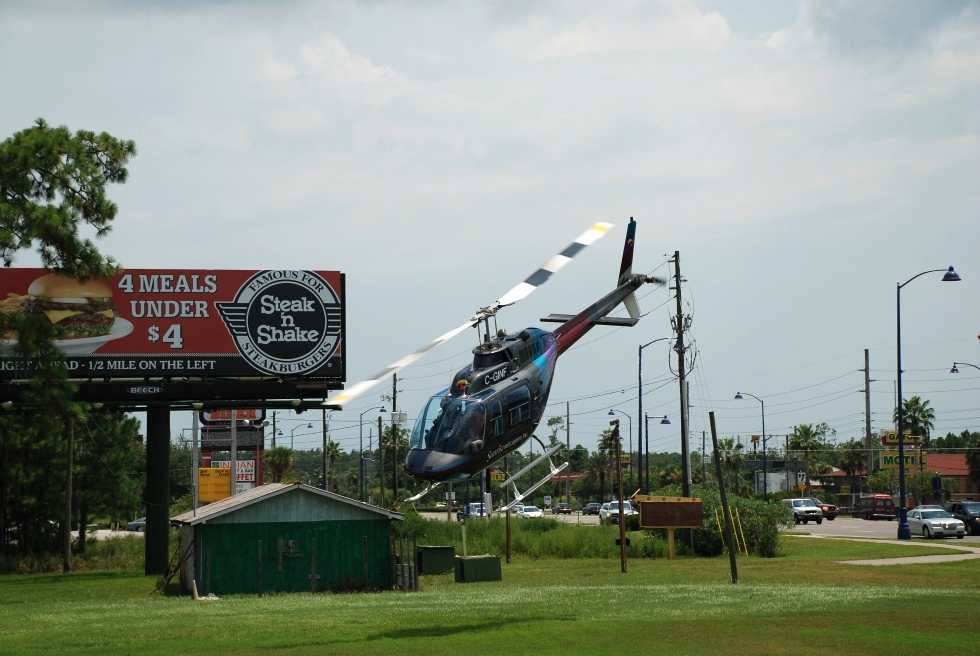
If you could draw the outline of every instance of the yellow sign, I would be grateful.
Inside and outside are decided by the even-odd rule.
[[[927,451],[911,450],[907,450],[904,454],[904,468],[909,469],[917,466],[924,469],[928,465]],[[899,465],[899,457],[897,451],[887,451],[882,453],[882,469],[898,469]]]
[[[231,496],[231,472],[230,468],[199,468],[198,473],[199,490],[198,495],[199,502],[211,502],[218,501]]]
[[[492,470],[490,474],[490,480],[493,482],[502,482],[506,480],[507,476],[505,472],[498,470]]]
[[[800,483],[797,487],[801,492],[805,490],[806,486],[804,483]]]
[[[882,445],[886,447],[891,446],[898,446],[899,442],[898,438],[898,434],[896,430],[888,430],[881,436]],[[921,436],[911,435],[905,432],[903,441],[905,446],[916,446],[921,444]]]
[[[840,494],[845,495],[851,494],[850,493],[850,486],[848,485],[842,485],[840,488]]]

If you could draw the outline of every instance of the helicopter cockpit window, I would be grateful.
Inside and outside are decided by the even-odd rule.
[[[419,418],[412,436],[410,448],[431,449],[456,454],[474,453],[482,448],[486,426],[486,409],[483,402],[443,396],[437,396],[431,398]]]
[[[504,350],[496,350],[496,351],[485,353],[478,353],[474,355],[473,368],[477,370],[483,369],[507,362],[507,352]]]

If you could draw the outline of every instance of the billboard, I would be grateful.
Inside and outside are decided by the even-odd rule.
[[[198,497],[199,501],[206,503],[211,502],[218,501],[231,496],[231,473],[230,468],[198,468],[199,477],[198,482],[199,486]]]
[[[881,439],[882,444],[884,447],[895,446],[899,445],[898,432],[895,430],[887,430],[882,434]],[[922,436],[914,435],[904,432],[903,435],[904,436],[903,441],[904,446],[916,446],[922,444]]]
[[[633,500],[640,505],[640,528],[700,528],[703,524],[703,504],[701,498],[677,497],[655,497],[647,495],[634,495]]]
[[[94,382],[130,381],[144,383],[116,390],[125,397],[251,398],[242,388],[212,396],[184,386],[170,395],[155,381],[236,380],[312,381],[318,397],[341,386],[346,370],[342,346],[345,322],[344,275],[336,271],[280,270],[126,270],[109,279],[82,282],[52,274],[44,269],[0,269],[0,311],[45,315],[51,322],[66,329],[68,334],[56,343],[65,353],[69,378]],[[30,364],[13,356],[17,335],[5,335],[0,342],[0,382],[24,378]],[[280,398],[295,396],[294,387],[286,386]],[[267,389],[252,398],[270,398]]]
[[[914,449],[910,449],[903,452],[904,460],[904,468],[907,473],[913,467],[926,468],[928,465],[928,452],[923,450]],[[898,469],[900,460],[898,451],[883,451],[881,461],[881,469]]]

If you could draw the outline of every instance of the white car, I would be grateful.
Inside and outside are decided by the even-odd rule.
[[[943,509],[929,509],[915,508],[907,512],[908,523],[912,534],[921,534],[924,538],[943,537],[956,537],[963,540],[965,534],[965,523],[951,515]]]
[[[618,501],[611,501],[603,504],[599,511],[600,524],[608,521],[614,523],[618,523],[621,513],[627,516],[639,514],[630,501],[624,501],[623,513],[620,512]]]
[[[522,518],[538,518],[543,517],[543,511],[535,506],[531,506],[525,505],[517,511],[517,517]]]

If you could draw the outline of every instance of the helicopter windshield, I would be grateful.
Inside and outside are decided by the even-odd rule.
[[[410,444],[411,449],[429,449],[454,454],[466,454],[478,452],[483,446],[486,410],[483,402],[445,396],[433,396],[416,421]]]

